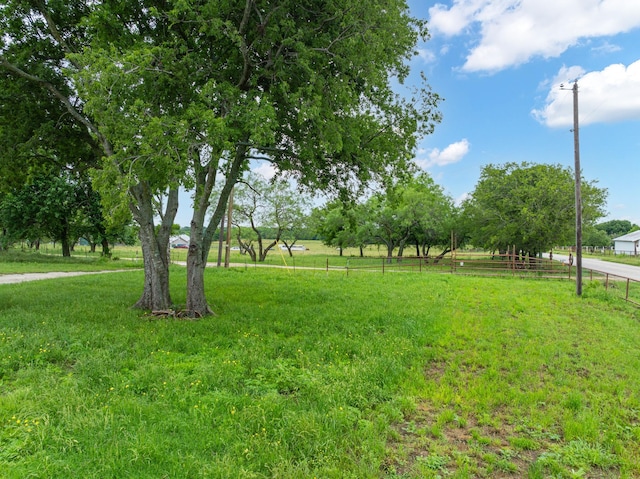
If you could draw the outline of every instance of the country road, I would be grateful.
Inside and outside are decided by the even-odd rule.
[[[631,279],[636,281],[640,281],[640,266],[627,265],[589,258],[583,258],[583,270],[592,270]],[[88,272],[59,272],[37,273],[9,274],[0,274],[0,284],[11,284],[32,281],[56,278],[109,273],[128,271],[133,271],[130,269],[126,270],[111,270]],[[553,259],[559,262],[563,262],[568,259],[568,255],[554,254]],[[288,268],[285,266],[261,265],[252,265],[252,267],[257,266],[265,267]],[[246,264],[231,264],[231,267],[246,267]],[[294,269],[315,269],[317,268],[303,267],[298,266]],[[208,263],[207,267],[216,267],[216,263]],[[186,266],[186,262],[173,262],[176,264]]]
[[[582,258],[583,270],[592,270],[619,276],[626,278],[630,278],[637,281],[640,281],[640,267],[637,266],[615,263],[598,259],[588,258]],[[559,261],[564,261],[568,259],[568,255],[563,255],[554,253],[553,259]],[[574,268],[575,266],[575,257],[574,259]]]

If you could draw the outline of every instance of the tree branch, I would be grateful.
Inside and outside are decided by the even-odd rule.
[[[43,1],[38,1],[37,6],[39,12],[45,20],[49,30],[51,34],[55,40],[62,48],[65,52],[69,54],[74,52],[71,48],[67,42],[65,42],[50,14],[49,10],[47,8]],[[78,69],[81,69],[78,63],[70,59],[67,60]]]
[[[68,97],[59,90],[51,83],[36,76],[30,74],[10,62],[0,55],[0,65],[15,75],[38,84],[53,94],[56,98],[62,102],[72,116],[94,134],[98,137],[105,151],[103,152],[108,156],[113,155],[113,150],[107,139],[102,135],[98,129],[86,116],[82,115],[72,103]]]

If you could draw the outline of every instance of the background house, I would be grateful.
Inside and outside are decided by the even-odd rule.
[[[188,248],[190,239],[189,236],[183,235],[178,235],[176,236],[172,236],[169,241],[169,244],[170,248]]]
[[[638,255],[640,252],[640,231],[636,231],[614,239],[614,249],[616,254],[634,255]]]

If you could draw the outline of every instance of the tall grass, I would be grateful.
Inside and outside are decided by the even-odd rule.
[[[640,373],[638,313],[596,288],[587,288],[583,299],[574,298],[572,284],[426,275],[337,275],[313,271],[245,269],[207,271],[208,295],[218,316],[196,321],[158,320],[129,309],[141,291],[142,271],[0,286],[0,478],[114,477],[251,478],[499,477],[503,474],[519,477],[571,477],[581,471],[584,477],[634,477],[640,474]],[[171,274],[177,304],[184,302],[185,270],[174,266]]]

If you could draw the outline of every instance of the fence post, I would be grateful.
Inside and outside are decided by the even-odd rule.
[[[326,263],[326,272],[330,271],[329,270],[329,259],[327,256]]]
[[[386,258],[383,258],[382,261],[382,274],[384,274],[385,270],[385,264]]]
[[[626,295],[625,300],[628,301],[629,299],[629,292],[630,278],[627,278],[626,291]]]
[[[609,278],[609,274],[607,273],[606,272],[605,279],[605,290],[608,291]]]

